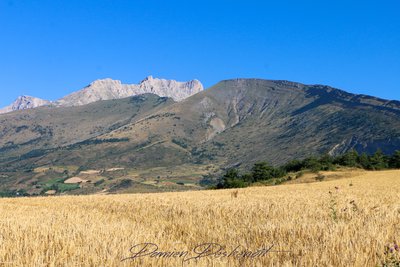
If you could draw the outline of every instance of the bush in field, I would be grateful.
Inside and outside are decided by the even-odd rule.
[[[307,158],[303,161],[304,169],[312,170],[310,171],[314,172],[317,172],[323,169],[323,167],[320,161],[315,157],[309,157],[311,158]]]
[[[255,163],[254,165],[251,173],[252,181],[255,182],[272,179],[274,176],[274,168],[271,166],[266,162]]]
[[[217,188],[242,188],[247,186],[249,184],[243,180],[239,173],[237,169],[229,169],[222,178],[220,182],[218,183]]]
[[[353,149],[352,149],[336,159],[336,163],[342,166],[355,167],[357,167],[359,163],[359,155],[357,151]]]

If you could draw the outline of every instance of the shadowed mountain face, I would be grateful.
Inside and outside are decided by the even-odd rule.
[[[336,155],[353,149],[373,153],[378,147],[388,154],[400,148],[400,103],[367,96],[350,94],[327,86],[302,84],[284,81],[272,81],[252,79],[235,79],[221,82],[209,89],[196,94],[180,102],[151,95],[140,96],[135,98],[98,102],[89,105],[59,109],[43,108],[0,116],[0,131],[1,169],[13,169],[56,164],[83,166],[96,169],[117,166],[148,168],[189,164],[201,165],[214,164],[220,167],[240,166],[245,168],[257,161],[265,160],[279,165],[291,159],[326,153]]]

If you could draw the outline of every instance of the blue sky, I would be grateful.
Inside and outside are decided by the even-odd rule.
[[[162,1],[140,0],[0,0],[0,106],[5,106],[14,100],[18,95],[25,94],[53,100],[79,89],[96,79],[108,77],[121,80],[126,83],[137,83],[147,75],[178,80],[200,79],[207,88],[223,79],[242,77],[273,79],[283,79],[313,84],[326,84],[353,92],[400,100],[400,1],[394,1],[233,1]]]

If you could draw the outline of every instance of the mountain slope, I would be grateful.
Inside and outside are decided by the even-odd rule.
[[[0,162],[18,159],[25,154],[37,150],[53,149],[67,146],[78,143],[111,131],[133,121],[140,119],[149,112],[153,112],[174,102],[172,99],[160,97],[153,94],[144,94],[138,96],[117,100],[102,101],[78,107],[64,107],[60,108],[48,107],[42,107],[31,110],[25,110],[15,113],[3,114],[0,118]]]
[[[301,158],[309,155],[326,153],[339,154],[353,148],[371,153],[379,147],[389,154],[400,147],[400,104],[396,101],[388,101],[366,96],[354,95],[326,86],[309,86],[283,81],[249,80],[240,79],[222,82],[207,90],[157,112],[156,114],[140,123],[136,123],[127,128],[115,130],[112,134],[121,138],[134,135],[138,139],[152,137],[154,142],[165,140],[167,145],[174,139],[184,143],[184,150],[190,155],[187,159],[203,162],[217,161],[226,166],[241,164],[247,166],[256,161],[265,160],[278,164],[293,158]]]
[[[114,138],[131,140],[123,144],[90,144],[75,149],[75,154],[79,154],[81,162],[97,167],[123,161],[126,166],[134,165],[145,166],[166,166],[170,164],[201,163],[216,163],[221,166],[243,165],[248,166],[256,161],[265,160],[278,164],[293,158],[298,158],[325,153],[338,154],[354,148],[360,151],[373,152],[379,147],[389,154],[400,147],[400,106],[398,102],[351,94],[326,86],[309,86],[291,82],[239,79],[222,82],[207,90],[175,104],[164,107],[148,116],[94,138],[98,140]],[[62,161],[68,164],[68,155],[62,155]],[[111,151],[116,151],[111,162],[108,157]]]

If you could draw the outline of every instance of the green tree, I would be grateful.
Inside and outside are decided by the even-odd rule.
[[[334,159],[331,155],[327,154],[324,154],[324,155],[320,157],[319,161],[321,165],[322,170],[326,170],[324,171],[330,170],[334,170]]]
[[[224,175],[222,178],[222,182],[221,180],[219,184],[218,182],[217,188],[240,188],[245,187],[248,185],[241,177],[237,169],[229,169]]]
[[[302,161],[296,160],[292,160],[285,164],[284,167],[285,171],[288,172],[297,172],[303,169],[304,166]]]
[[[252,174],[253,182],[268,180],[274,178],[274,168],[271,166],[266,162],[258,162],[260,163],[255,163],[252,169],[251,176]]]
[[[344,154],[339,160],[340,165],[351,167],[355,167],[358,165],[358,161],[359,155],[357,151],[353,149]]]
[[[358,159],[358,163],[362,168],[367,169],[371,169],[370,157],[365,153],[365,152],[361,154]]]
[[[248,183],[252,183],[253,182],[253,178],[251,174],[252,173],[246,173],[242,175],[241,178],[244,182]]]
[[[317,172],[323,169],[322,166],[322,165],[318,159],[314,157],[312,157],[305,159],[303,162],[305,168],[310,170],[314,172]]]
[[[390,167],[393,168],[400,169],[400,151],[398,150],[396,150],[394,154],[390,157]]]
[[[370,165],[371,169],[376,170],[380,170],[388,168],[388,165],[385,156],[382,151],[381,149],[378,149],[372,157],[370,157]]]
[[[280,178],[286,175],[287,173],[284,168],[280,167],[278,168],[273,168],[272,172],[271,173],[274,178]]]

